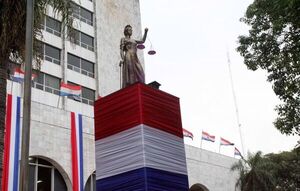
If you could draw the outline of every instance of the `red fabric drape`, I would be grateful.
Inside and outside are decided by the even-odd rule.
[[[95,136],[96,140],[104,138],[128,129],[140,124],[144,124],[164,131],[183,138],[180,109],[179,98],[159,90],[147,86],[143,84],[137,83],[100,99],[96,101],[94,106],[95,118]]]

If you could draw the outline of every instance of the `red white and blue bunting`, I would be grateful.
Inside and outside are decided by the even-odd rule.
[[[72,159],[72,173],[73,191],[84,191],[83,172],[83,136],[82,131],[83,133],[82,126],[82,115],[77,113],[71,112],[71,139]]]
[[[19,164],[20,138],[21,118],[20,120],[21,104],[21,98],[8,94],[7,98],[6,117],[5,130],[4,155],[3,162],[2,187],[2,191],[18,191],[19,168]]]

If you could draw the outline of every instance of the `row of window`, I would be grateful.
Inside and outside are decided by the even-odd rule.
[[[75,44],[76,44],[91,51],[94,51],[94,38],[82,32],[75,29]],[[48,16],[45,16],[44,22],[41,25],[44,30],[59,37],[61,37],[61,22]]]
[[[72,5],[73,17],[74,17],[90,25],[93,25],[93,13],[86,9],[72,2],[71,7]]]
[[[40,72],[37,76],[34,83],[33,82],[33,87],[41,90],[44,91],[58,95],[59,95],[60,89],[61,80],[59,78]],[[82,93],[80,98],[76,97],[69,97],[69,98],[86,104],[93,105],[95,98],[95,91],[88,88],[84,87],[81,86]],[[68,84],[74,85],[78,85],[71,82],[68,82]]]
[[[77,56],[68,53],[67,60],[68,65],[68,69],[75,71],[87,76],[94,78],[94,63],[91,62]],[[61,61],[61,50],[48,44],[42,43],[41,48],[41,49],[44,59],[50,62],[60,65]]]

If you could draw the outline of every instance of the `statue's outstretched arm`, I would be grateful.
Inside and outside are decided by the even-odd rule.
[[[146,40],[148,31],[148,28],[145,28],[143,38],[141,40],[137,40],[135,41],[139,44],[143,44]]]

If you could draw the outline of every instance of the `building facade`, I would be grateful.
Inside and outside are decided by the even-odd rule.
[[[94,186],[95,172],[94,119],[93,102],[100,96],[105,96],[120,89],[120,70],[119,65],[120,57],[119,46],[125,25],[130,24],[133,28],[133,38],[137,39],[142,37],[139,0],[73,0],[74,29],[76,29],[76,40],[73,44],[62,32],[59,16],[55,15],[51,7],[48,7],[43,25],[43,36],[39,39],[42,44],[44,56],[40,71],[33,83],[32,94],[30,149],[30,190],[34,191],[45,190],[53,191],[60,190],[72,190],[71,135],[71,122],[70,112],[76,112],[82,114],[83,134],[83,167],[84,186],[86,191],[95,190]],[[221,178],[223,172],[222,168],[211,172],[207,176],[201,172],[212,168],[206,163],[201,167],[202,161],[198,161],[198,149],[187,146],[186,150],[190,185],[203,185],[210,190],[220,190],[228,183],[228,191],[234,186],[233,179],[228,176],[226,180]],[[80,99],[59,96],[61,82],[82,86],[82,94]],[[23,97],[22,84],[8,80],[7,92],[17,96]],[[221,156],[213,156],[217,158],[214,164],[219,168],[218,163],[224,164],[227,170],[234,160],[228,159]],[[203,152],[202,156],[212,157],[213,153]],[[209,179],[219,179],[216,183]],[[143,60],[142,51],[139,58]]]

